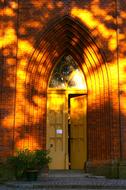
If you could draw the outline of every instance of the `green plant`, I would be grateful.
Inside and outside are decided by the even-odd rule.
[[[15,177],[18,179],[22,178],[22,175],[23,177],[25,173],[29,170],[38,170],[38,171],[48,165],[51,160],[51,157],[47,154],[49,154],[49,151],[45,150],[35,150],[33,151],[26,149],[22,150],[20,150],[16,151],[15,155],[11,156],[8,158],[8,162],[12,168],[13,168],[15,173]]]

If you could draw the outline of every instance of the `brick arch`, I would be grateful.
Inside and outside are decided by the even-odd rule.
[[[29,132],[36,138],[38,143],[40,147],[45,148],[46,146],[46,100],[47,102],[46,95],[49,77],[51,72],[57,61],[63,54],[68,53],[72,55],[82,69],[87,83],[88,95],[87,124],[88,130],[87,134],[88,138],[88,160],[103,160],[110,159],[111,151],[111,138],[110,119],[111,115],[110,100],[110,86],[111,81],[110,78],[109,69],[106,63],[105,58],[102,54],[97,44],[91,34],[89,30],[78,21],[68,16],[64,16],[49,23],[45,32],[38,36],[39,41],[35,45],[35,50],[32,55],[29,61],[27,68],[25,84],[26,89],[27,93],[26,97],[30,103],[28,108],[30,112],[32,112],[33,117],[29,119]],[[37,103],[37,104],[33,101],[35,95]],[[100,143],[103,146],[99,146]],[[36,119],[38,116],[38,120]]]
[[[49,73],[48,77],[46,76],[47,79],[50,75],[50,71],[53,67],[57,60],[61,57],[63,53],[69,51],[76,60],[80,65],[82,68],[82,61],[80,62],[80,58],[84,62],[84,57],[86,57],[89,63],[89,65],[85,64],[86,68],[84,69],[83,70],[86,77],[87,75],[90,76],[95,71],[93,70],[101,69],[101,70],[103,77],[109,79],[108,77],[108,73],[106,67],[105,61],[105,57],[103,57],[100,51],[87,28],[82,25],[79,21],[71,18],[67,16],[63,16],[65,17],[58,19],[54,22],[49,25],[47,29],[39,38],[39,45],[36,45],[36,48],[32,55],[27,68],[27,75],[32,73],[33,79],[36,78],[35,76],[38,69],[38,66],[43,68],[44,70],[44,66],[46,63],[46,70],[47,71],[44,71]],[[104,65],[104,73],[101,65],[102,65]],[[84,50],[85,48],[88,53],[88,56],[87,53],[86,54]],[[26,84],[27,82],[28,76],[27,78],[26,76]],[[75,43],[77,39],[79,42]],[[98,64],[96,64],[96,61],[98,61]],[[85,73],[85,70],[87,70],[87,73]],[[77,45],[72,45],[72,44],[76,44]],[[50,69],[47,68],[48,67],[50,67]]]

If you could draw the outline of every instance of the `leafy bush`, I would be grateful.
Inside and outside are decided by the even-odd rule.
[[[33,151],[26,149],[22,150],[19,150],[15,152],[17,153],[13,156],[11,156],[8,158],[8,162],[13,169],[14,169],[15,175],[15,176],[17,179],[22,178],[22,177],[27,170],[39,170],[43,168],[47,165],[48,165],[51,160],[51,157],[47,154],[49,154],[49,151],[45,150],[35,150]]]

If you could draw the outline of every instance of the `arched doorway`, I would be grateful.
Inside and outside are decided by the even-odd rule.
[[[50,169],[84,169],[84,166],[87,159],[87,150],[86,119],[86,107],[87,101],[86,99],[87,91],[85,79],[81,69],[80,69],[78,65],[71,55],[64,55],[57,63],[52,72],[50,78],[48,85],[47,100],[47,149],[50,149],[50,154],[52,158],[52,162],[50,165]]]
[[[68,155],[69,151],[69,146],[67,134],[68,128],[68,115],[69,101],[75,99],[76,94],[80,97],[85,97],[85,110],[87,106],[87,113],[85,112],[87,123],[87,163],[88,168],[88,160],[93,169],[104,161],[109,160],[116,155],[116,151],[119,147],[115,145],[115,140],[117,128],[111,128],[113,122],[112,118],[113,114],[111,103],[111,94],[113,90],[111,84],[111,75],[108,64],[106,62],[99,45],[86,26],[78,20],[67,16],[61,18],[51,22],[48,29],[42,34],[37,47],[31,57],[27,67],[26,78],[24,86],[26,87],[25,92],[25,100],[23,108],[24,112],[22,112],[22,119],[24,117],[23,140],[19,129],[15,131],[15,141],[21,142],[22,147],[25,147],[25,141],[32,150],[35,147],[43,149],[49,148],[53,157],[53,161],[49,168],[69,168],[69,164],[70,156]],[[61,57],[66,54],[72,56],[76,61],[82,73],[85,77],[87,88],[82,88],[80,89],[72,87],[63,88],[49,87],[49,80],[53,74],[52,72],[58,64],[57,60],[61,60]],[[49,128],[49,119],[52,118],[48,113],[50,107],[55,110],[51,113],[55,115],[54,117],[59,117],[53,112],[63,106],[63,117],[61,120],[65,121],[63,127],[65,127],[65,133],[63,132],[64,128],[58,131],[54,127],[52,136],[49,140],[50,129]],[[66,144],[63,150],[54,155],[52,154],[54,147],[53,143],[58,142],[57,147],[61,147],[62,143],[60,135]],[[59,98],[60,102],[64,101],[64,103],[58,106],[54,104]],[[61,158],[62,162],[55,161],[56,156],[57,157]],[[22,96],[18,96],[20,97],[24,96],[24,90]],[[77,151],[74,150],[74,156]],[[21,98],[17,101],[22,101]],[[60,97],[64,97],[64,100]],[[52,164],[56,162],[56,165]],[[60,157],[58,156],[62,153]]]

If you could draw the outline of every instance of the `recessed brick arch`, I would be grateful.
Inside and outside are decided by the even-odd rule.
[[[38,36],[38,40],[35,45],[35,49],[29,60],[26,70],[25,88],[26,94],[26,99],[29,103],[28,107],[24,111],[24,124],[26,131],[25,133],[29,134],[35,138],[37,142],[39,147],[44,148],[46,147],[46,113],[47,91],[49,77],[52,70],[55,65],[62,55],[67,53],[72,55],[81,68],[84,74],[86,79],[88,92],[87,100],[87,121],[88,153],[88,160],[109,160],[114,154],[111,149],[112,145],[111,120],[112,115],[112,111],[110,103],[111,93],[111,79],[110,75],[109,68],[106,64],[105,58],[102,54],[100,48],[97,43],[92,36],[88,28],[78,21],[68,16],[64,16],[53,21],[49,23],[45,32]],[[32,117],[27,119],[27,127],[26,124],[25,116],[28,110],[32,113]]]

